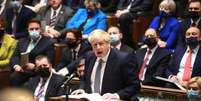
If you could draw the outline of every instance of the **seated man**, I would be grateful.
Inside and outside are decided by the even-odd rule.
[[[200,43],[199,43],[201,38],[201,34],[200,29],[199,29],[196,27],[190,27],[186,32],[185,36],[186,40],[186,44],[185,47],[178,47],[175,51],[170,62],[170,66],[167,71],[167,75],[169,78],[170,79],[174,81],[177,81],[183,85],[187,85],[186,84],[190,79],[191,78],[195,76],[201,76],[201,60],[200,58],[201,54]]]
[[[29,79],[29,77],[33,75],[33,73],[31,72],[34,68],[34,60],[37,55],[47,55],[51,62],[54,61],[54,46],[53,42],[50,41],[50,39],[41,35],[42,30],[41,28],[41,24],[39,20],[30,20],[28,23],[28,29],[29,37],[19,39],[17,46],[11,58],[10,63],[10,68],[13,72],[14,71],[10,78],[11,80],[11,85],[15,86],[19,86]],[[23,53],[28,53],[28,63],[24,64],[24,65],[20,63],[21,61],[21,54]]]
[[[24,1],[22,0],[10,0],[10,8],[9,6],[7,10],[6,8],[5,16],[6,22],[7,20],[6,32],[15,36],[15,38],[19,39],[23,37],[27,37],[28,35],[26,27],[27,29],[27,22],[36,16],[36,13],[30,9],[26,7],[25,6],[22,2]]]
[[[86,52],[89,52],[87,51],[91,50],[91,46],[84,44],[84,41],[83,43],[82,38],[81,31],[80,31],[76,29],[71,29],[66,32],[65,44],[67,44],[67,47],[62,50],[62,54],[61,61],[56,67],[56,71],[60,70],[61,69],[63,70],[59,71],[59,74],[66,75],[68,70],[66,70],[62,69],[77,59],[84,56]]]
[[[37,75],[37,76],[30,79],[25,85],[25,87],[26,87],[33,92],[35,100],[38,101],[48,101],[49,97],[58,96],[64,95],[64,91],[61,87],[62,83],[63,85],[64,77],[53,73],[52,70],[52,65],[47,56],[40,55],[36,57],[35,62],[36,68],[35,68]]]
[[[64,32],[65,28],[65,24],[72,15],[73,10],[70,8],[63,5],[62,4],[62,0],[48,0],[48,5],[41,8],[40,9],[38,13],[37,18],[41,20],[43,25],[45,28],[45,33],[43,33],[45,36],[53,38],[60,38],[61,40],[61,34],[65,34]]]
[[[110,34],[111,42],[111,46],[112,48],[116,48],[121,51],[130,53],[133,52],[133,49],[127,45],[121,42],[122,37],[123,39],[123,34],[122,33],[118,27],[113,26],[109,28],[107,32]]]
[[[146,30],[145,34],[145,38],[144,42],[147,46],[147,48],[143,48],[136,51],[136,55],[138,64],[139,78],[142,82],[142,84],[146,85],[159,86],[164,86],[164,83],[156,79],[155,76],[158,76],[165,77],[165,72],[168,67],[168,64],[171,57],[171,54],[163,48],[160,48],[157,43],[158,39],[157,33],[155,29],[150,28]]]
[[[85,65],[85,69],[83,77],[81,78],[80,85],[80,89],[76,90],[71,94],[77,94],[86,92],[87,93],[98,93],[102,95],[105,100],[109,100],[114,99],[119,100],[134,101],[138,101],[136,94],[139,92],[140,88],[140,84],[139,80],[137,76],[137,71],[135,71],[136,65],[136,61],[131,61],[134,59],[131,59],[127,53],[124,53],[119,51],[115,49],[111,49],[110,42],[110,37],[108,33],[102,30],[97,29],[90,34],[89,38],[89,42],[91,43],[93,50],[94,51],[90,53],[86,56]]]

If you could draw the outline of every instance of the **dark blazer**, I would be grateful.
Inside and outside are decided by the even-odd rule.
[[[151,0],[134,0],[131,6],[130,11],[132,13],[143,12],[148,11],[152,11],[153,2],[155,1]]]
[[[177,47],[177,48],[174,53],[172,57],[170,62],[170,66],[167,71],[167,76],[169,77],[171,75],[177,75],[177,74],[179,71],[180,62],[181,62],[183,55],[184,55],[187,48],[188,47]],[[193,69],[192,73],[191,78],[197,76],[201,76],[201,49],[199,49],[194,63],[193,68]]]
[[[124,52],[131,53],[134,51],[132,48],[127,45],[122,43],[120,47],[120,51]]]
[[[148,65],[147,66],[147,70],[145,75],[145,79],[142,82],[142,84],[146,85],[159,86],[163,86],[163,83],[162,82],[155,79],[155,76],[158,76],[165,77],[165,72],[168,67],[169,61],[171,57],[171,56],[170,52],[167,51],[163,48],[158,47],[155,51]],[[145,54],[146,54],[147,48],[142,48],[144,49],[140,49],[136,51],[136,55],[138,64],[138,72],[139,72],[143,63]]]
[[[61,86],[63,83],[65,79],[64,77],[56,74],[52,74],[52,77],[50,79],[49,84],[46,91],[45,97],[45,101],[50,101],[48,99],[50,98],[48,97],[60,96],[65,94],[65,92],[63,88],[61,88]],[[40,77],[38,76],[36,76],[32,78],[25,84],[25,88],[26,88],[32,92],[34,94],[35,91],[37,86],[40,81]]]
[[[102,0],[98,1],[101,3],[101,8],[104,13],[115,13],[117,9],[118,4],[120,0]]]
[[[23,37],[27,37],[28,36],[27,29],[27,22],[36,16],[36,13],[30,9],[26,7],[23,5],[20,12],[19,13],[16,19],[16,33],[14,33],[15,37],[18,39]],[[7,33],[12,34],[12,22],[14,15],[13,8],[8,8],[6,11],[5,18],[7,22],[6,31]]]
[[[43,36],[35,47],[30,53],[29,56],[29,62],[34,63],[35,57],[39,55],[47,55],[51,62],[53,63],[55,54],[54,50],[54,46],[53,42],[51,42],[49,38],[44,37]],[[26,37],[28,38],[23,38],[19,39],[19,42],[18,40],[17,46],[14,53],[13,54],[12,58],[11,56],[10,65],[11,69],[13,69],[13,66],[18,64],[19,66],[20,64],[20,57],[22,52],[26,52],[27,49],[30,41],[30,38]]]
[[[73,59],[72,54],[73,54],[71,50],[72,49],[70,49],[67,47],[63,49],[62,50],[61,62],[54,68],[57,70],[59,70],[68,65],[72,62],[73,62]],[[85,55],[85,53],[89,51],[90,49],[91,51],[91,47],[89,45],[81,44],[80,49],[78,52],[78,56],[76,57],[81,57]]]
[[[134,96],[139,92],[140,88],[140,82],[137,76],[137,71],[135,71],[136,64],[136,60],[135,62],[133,61],[131,62],[130,60],[134,60],[136,59],[131,59],[127,53],[124,53],[114,49],[111,49],[110,54],[109,52],[108,60],[107,60],[104,74],[103,78],[101,94],[102,95],[106,93],[117,93],[120,97],[121,100],[128,100],[132,97],[130,96]],[[91,89],[90,84],[91,86],[91,76],[92,72],[96,59],[96,58],[95,54],[91,52],[91,53],[87,55],[85,63],[85,72],[83,77],[81,80],[80,88],[85,90],[87,93],[91,93],[92,92]]]
[[[63,32],[64,34],[65,24],[72,15],[73,11],[72,9],[63,5],[62,6],[62,7],[56,19],[55,25],[54,29],[62,33],[63,35]],[[41,8],[37,16],[37,20],[38,19],[42,21],[45,21],[44,25],[48,25],[50,24],[51,16],[51,7],[49,6],[45,6]]]
[[[181,33],[178,40],[178,45],[183,46],[185,46],[185,42],[186,44],[185,39],[185,34],[188,28],[190,28],[191,24],[191,19],[189,18],[185,18],[187,19],[182,20],[181,24],[180,22],[181,26]],[[200,29],[201,29],[201,22],[200,20],[197,27]]]

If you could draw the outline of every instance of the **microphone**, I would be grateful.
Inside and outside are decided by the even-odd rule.
[[[73,72],[75,73],[73,73],[69,76],[66,76],[67,79],[66,80],[61,86],[63,88],[75,77],[77,76],[77,73]]]

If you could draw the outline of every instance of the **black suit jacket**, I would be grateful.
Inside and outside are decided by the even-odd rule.
[[[45,101],[49,101],[49,97],[60,96],[65,94],[65,92],[63,88],[61,88],[61,86],[63,83],[65,79],[64,77],[56,74],[52,74],[52,77],[50,79],[49,84],[46,91],[45,97]],[[29,90],[34,94],[35,91],[37,86],[38,86],[39,81],[40,83],[40,78],[41,77],[37,76],[32,78],[25,84],[25,88],[27,88]]]
[[[66,48],[62,49],[62,53],[61,62],[54,68],[57,70],[63,69],[62,68],[67,66],[68,65],[73,62],[73,59],[72,54],[73,54],[71,50],[71,48],[70,50],[67,46]],[[80,49],[78,52],[78,53],[77,57],[80,58],[78,57],[82,57],[86,54],[85,53],[91,50],[91,47],[89,45],[81,44]]]
[[[153,6],[153,2],[155,1],[151,0],[134,0],[131,6],[130,11],[132,13],[142,12],[151,11],[153,7],[151,6]]]
[[[121,0],[100,0],[101,6],[102,11],[106,13],[115,13],[119,2]]]
[[[147,70],[145,74],[145,78],[142,82],[142,84],[146,85],[159,86],[163,86],[164,83],[155,79],[155,76],[158,76],[165,77],[165,72],[168,67],[169,61],[171,57],[171,54],[169,52],[162,48],[158,47],[155,51],[151,59],[150,60],[149,64],[145,67],[147,67]],[[140,49],[136,51],[136,55],[138,64],[138,72],[139,72],[144,61],[144,57],[146,53],[147,49],[148,48],[142,48],[144,49]]]
[[[48,57],[53,64],[55,54],[54,50],[54,46],[53,42],[51,42],[49,38],[43,37],[42,37],[38,43],[34,48],[29,54],[29,62],[34,63],[35,57],[39,55],[44,55],[48,56]],[[20,60],[21,54],[22,52],[26,52],[27,49],[30,41],[30,38],[26,37],[28,38],[21,38],[18,42],[15,50],[11,58],[10,63],[10,68],[13,69],[13,66],[18,64],[19,66],[20,64]]]
[[[167,76],[169,77],[171,75],[177,75],[177,74],[179,71],[180,66],[179,68],[183,55],[184,55],[187,48],[188,47],[177,47],[177,48],[174,53],[172,57],[170,62],[170,66],[167,71]],[[193,70],[191,76],[191,78],[197,76],[201,76],[201,49],[199,49],[196,57],[195,60],[193,67],[192,66]]]
[[[28,36],[27,29],[27,22],[36,16],[36,13],[32,11],[32,10],[28,8],[23,5],[16,19],[16,33],[14,33],[15,37],[19,39],[19,38],[26,37]],[[13,9],[12,8],[8,8],[6,11],[5,18],[7,22],[6,26],[7,24],[6,29],[7,33],[12,34],[12,22],[14,15]]]
[[[120,99],[124,100],[128,100],[132,97],[130,96],[134,96],[139,92],[140,88],[140,84],[139,80],[137,76],[137,71],[135,71],[136,63],[136,61],[130,61],[131,59],[129,56],[127,53],[124,53],[114,49],[111,49],[110,53],[109,54],[108,59],[106,63],[105,71],[103,76],[102,85],[101,95],[107,93],[117,93],[120,97]],[[91,53],[87,55],[85,65],[85,72],[83,78],[81,78],[81,81],[80,88],[84,89],[87,93],[91,93],[91,76],[94,65],[95,64],[96,58],[95,54],[92,51]],[[132,60],[136,60],[134,59],[132,59]]]

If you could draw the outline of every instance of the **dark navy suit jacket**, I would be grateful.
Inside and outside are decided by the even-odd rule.
[[[171,57],[171,56],[170,52],[166,51],[164,48],[157,47],[150,61],[149,60],[149,64],[146,66],[147,70],[145,75],[145,79],[142,82],[142,84],[146,85],[159,86],[163,86],[164,83],[155,79],[155,76],[158,76],[165,77],[165,72],[168,67],[169,61]],[[144,48],[139,50],[138,51],[137,49],[136,54],[138,65],[138,72],[139,72],[144,61],[144,57],[146,53],[147,49],[148,48]]]
[[[45,101],[50,101],[48,99],[50,98],[48,97],[60,96],[65,94],[65,92],[63,88],[61,88],[61,86],[63,83],[65,79],[64,77],[56,74],[52,74],[52,77],[50,79],[49,84],[46,91],[45,97]],[[40,77],[38,76],[31,78],[25,85],[25,87],[31,91],[33,94],[35,91],[37,86],[40,81]]]
[[[26,37],[28,36],[27,29],[27,22],[36,16],[36,13],[32,11],[32,10],[28,8],[23,5],[16,19],[16,33],[14,33],[15,37],[19,39],[19,38]],[[12,28],[12,23],[14,15],[13,9],[12,8],[8,8],[6,11],[5,18],[7,22],[7,26],[6,29],[7,33],[12,34],[13,29]]]
[[[136,68],[135,70],[137,63],[136,65],[135,57],[132,62],[130,61],[131,59],[128,55],[127,53],[124,53],[114,49],[111,49],[110,53],[109,54],[108,59],[106,63],[105,71],[103,76],[102,85],[101,95],[107,93],[117,93],[123,101],[124,100],[130,100],[131,97],[136,95],[139,92],[140,88],[140,82],[137,75]],[[85,72],[84,76],[81,80],[80,88],[84,89],[87,93],[91,93],[91,76],[92,72],[96,59],[96,57],[94,53],[92,51],[89,55],[88,53],[85,64]]]
[[[188,47],[178,47],[175,51],[172,58],[170,62],[170,66],[167,71],[167,76],[169,77],[171,75],[177,75],[177,74],[179,71],[180,62],[181,62],[183,55],[184,55],[187,48]],[[193,70],[192,73],[191,78],[195,76],[201,76],[201,49],[199,49],[197,55],[193,66]]]

